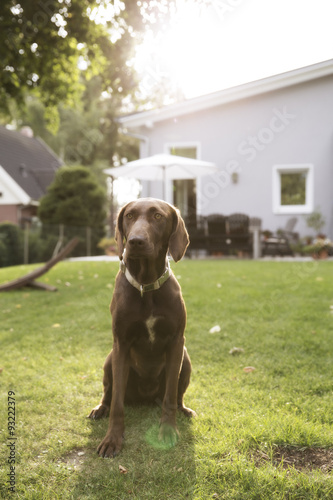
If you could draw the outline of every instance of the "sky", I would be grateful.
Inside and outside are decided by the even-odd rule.
[[[164,34],[156,38],[148,31],[144,45],[137,50],[135,66],[141,74],[141,81],[148,95],[152,84],[165,76],[169,77],[175,85],[179,86],[186,98],[190,98],[313,64],[333,58],[333,0],[177,0],[177,11],[170,25],[165,27]]]
[[[313,64],[333,58],[333,0],[177,0],[177,12],[171,25],[165,27],[162,34],[156,38],[148,31],[144,44],[138,48],[134,64],[141,76],[141,87],[148,97],[157,83],[167,76],[180,88],[186,98],[195,97]],[[115,182],[116,193],[124,203],[133,197],[133,192],[139,188],[137,181],[129,188],[128,180],[120,179]]]

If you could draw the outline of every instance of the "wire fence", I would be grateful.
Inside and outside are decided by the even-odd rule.
[[[0,225],[0,267],[23,264],[28,264],[48,261],[60,251],[72,238],[77,237],[80,241],[71,253],[71,257],[98,255],[104,254],[104,249],[98,246],[105,235],[105,227],[94,228],[79,226],[47,225],[38,223],[34,224],[26,223],[23,229],[7,222]]]

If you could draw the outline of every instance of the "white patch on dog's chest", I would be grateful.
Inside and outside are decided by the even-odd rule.
[[[155,323],[158,318],[156,317],[150,316],[146,321],[145,323],[147,328],[150,342],[153,343],[155,342],[155,333],[154,329]]]

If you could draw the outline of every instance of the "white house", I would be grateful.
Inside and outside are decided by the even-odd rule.
[[[314,232],[306,226],[305,216],[319,208],[326,221],[322,231],[333,240],[333,60],[317,64],[178,103],[162,108],[126,116],[119,119],[124,130],[140,139],[140,157],[167,152],[213,162],[219,167],[216,174],[191,181],[176,181],[168,186],[168,201],[177,205],[185,217],[194,213],[202,215],[217,213],[227,215],[238,212],[262,219],[262,229],[276,230],[284,227],[290,217],[298,217],[295,231],[304,236]],[[142,196],[162,197],[162,183],[145,182],[143,186]]]
[[[39,200],[46,192],[48,187],[53,180],[57,169],[62,165],[61,161],[42,140],[34,137],[31,129],[27,127],[18,132],[10,130],[4,127],[0,127],[0,222],[9,222],[21,225],[27,220],[36,215]]]

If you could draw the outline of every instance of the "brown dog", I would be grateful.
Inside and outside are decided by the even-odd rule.
[[[114,341],[112,350],[106,359],[104,367],[104,394],[100,403],[91,412],[89,417],[95,419],[110,415],[108,431],[98,448],[99,455],[103,457],[113,457],[118,454],[122,446],[124,430],[124,403],[153,402],[162,402],[162,413],[159,438],[166,443],[173,445],[177,442],[176,412],[177,408],[188,416],[196,415],[192,410],[184,406],[183,397],[190,381],[191,363],[184,344],[184,332],[186,321],[186,311],[179,284],[169,267],[167,256],[168,249],[175,262],[182,258],[189,243],[188,234],[178,210],[164,201],[146,198],[131,202],[122,208],[118,216],[116,231],[120,262],[120,270],[116,278],[115,288],[111,304],[112,325]]]

